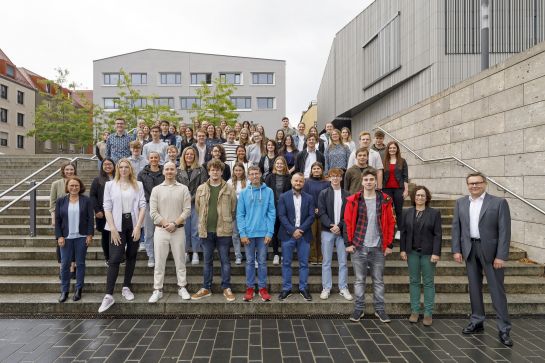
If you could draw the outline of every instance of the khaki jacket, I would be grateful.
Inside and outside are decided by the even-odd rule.
[[[235,212],[237,201],[236,193],[232,186],[231,186],[222,180],[221,184],[221,188],[219,192],[217,205],[218,209],[218,222],[216,232],[218,237],[229,237],[233,235],[233,223],[235,216]],[[208,181],[197,188],[195,198],[195,205],[198,215],[199,220],[198,231],[200,238],[207,238],[207,226],[208,210],[210,195],[210,182]]]

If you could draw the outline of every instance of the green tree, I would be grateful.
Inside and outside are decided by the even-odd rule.
[[[67,69],[56,69],[57,75],[55,81],[46,80],[42,81],[46,89],[51,91],[47,93],[42,91],[39,93],[44,97],[36,109],[34,128],[27,133],[28,136],[34,137],[40,141],[50,141],[59,145],[62,150],[71,143],[79,148],[93,144],[92,104],[83,96],[78,98],[82,101],[78,104],[71,98],[77,93],[75,83],[67,83],[69,73]]]
[[[213,80],[213,88],[205,82],[202,82],[200,87],[196,90],[197,97],[199,97],[201,101],[200,105],[194,104],[192,105],[191,112],[195,114],[196,118],[201,121],[205,120],[217,126],[221,120],[225,120],[230,125],[234,125],[238,118],[238,113],[234,111],[237,110],[230,97],[237,88],[232,84],[224,82],[219,77]]]

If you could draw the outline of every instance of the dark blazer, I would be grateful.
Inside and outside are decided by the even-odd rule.
[[[491,195],[486,193],[480,213],[479,222],[479,230],[482,248],[486,263],[492,263],[495,258],[506,261],[508,260],[511,235],[511,221],[509,205],[505,199]],[[467,262],[472,246],[470,231],[470,216],[469,214],[470,202],[468,195],[457,200],[455,208],[452,227],[452,253],[461,253]]]
[[[265,178],[265,183],[268,187],[272,189],[274,194],[275,207],[277,207],[278,201],[280,195],[288,191],[292,188],[291,183],[291,176],[290,174],[286,175],[283,175],[272,173]],[[282,193],[278,194],[277,195],[276,186],[276,179],[278,178],[282,178],[286,179],[284,181]]]
[[[278,203],[277,214],[280,220],[280,225],[278,237],[282,242],[293,238],[292,236],[296,229],[295,224],[295,208],[293,198],[293,189],[280,195]],[[301,192],[301,209],[300,226],[297,228],[304,231],[303,238],[310,243],[312,237],[311,234],[311,227],[314,221],[314,213],[315,207],[313,198],[309,193]]]
[[[408,168],[406,160],[403,160],[402,168],[400,169],[399,169],[396,164],[395,169],[394,176],[399,185],[399,188],[402,189],[404,188],[404,183],[408,183],[409,180],[408,175]],[[389,177],[390,173],[389,165],[384,164],[383,175],[383,185],[385,185]]]
[[[100,177],[95,177],[92,182],[89,195],[90,197],[91,203],[95,213],[104,212],[103,205],[103,200],[105,183],[106,181],[102,184],[100,182]],[[105,216],[102,218],[96,218],[96,229],[101,232],[104,231],[106,220]]]
[[[308,157],[308,152],[305,146],[305,149],[297,154],[296,160],[295,163],[295,172],[300,172],[304,173],[305,169],[305,164],[306,160]],[[316,161],[321,162],[325,169],[325,158],[323,154],[323,153],[318,150],[316,150]]]
[[[265,178],[270,174],[273,172],[275,160],[276,160],[276,156],[272,159],[269,158],[268,155],[263,155],[260,160],[258,164],[258,166],[260,169],[263,176],[263,178]],[[265,161],[267,157],[269,159],[269,163],[268,170],[265,170]]]
[[[423,212],[421,228],[419,232],[422,239],[420,242],[423,255],[435,255],[440,256],[441,254],[442,232],[441,217],[440,211],[436,209],[427,207]],[[415,220],[416,210],[414,206],[403,210],[402,221],[404,228],[401,232],[400,239],[400,251],[410,253],[412,250],[412,244],[415,232]]]
[[[317,209],[318,207],[318,217],[319,217],[323,227],[326,231],[330,230],[332,224],[334,224],[334,190],[330,185],[329,187],[321,191],[318,198]],[[346,204],[346,199],[350,194],[346,190],[342,189],[341,190],[342,206],[340,216],[340,221],[338,225],[341,231],[342,236],[345,228],[344,215]]]
[[[79,234],[86,236],[90,235],[94,235],[94,213],[92,203],[89,197],[80,194],[79,199]],[[69,233],[69,220],[68,216],[69,194],[58,199],[57,202],[55,212],[55,235],[56,239],[63,237],[68,237]]]

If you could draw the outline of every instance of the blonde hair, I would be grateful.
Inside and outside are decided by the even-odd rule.
[[[348,134],[347,142],[353,141],[352,140],[351,134],[352,136],[350,129],[347,127],[343,127],[341,130],[341,141],[343,141],[342,138],[342,132],[346,130]]]
[[[283,162],[284,166],[283,171],[282,169],[282,174],[279,174],[276,169],[276,166],[273,166],[273,174],[286,175],[290,174],[289,173],[289,169],[288,168],[286,159],[282,156],[278,156],[274,161],[274,165],[279,160]]]
[[[134,189],[138,190],[137,178],[136,178],[132,164],[127,158],[122,158],[117,162],[114,180],[117,183],[119,183],[121,175],[120,174],[120,170],[119,168],[121,163],[125,163],[128,165],[129,169],[129,174],[128,178],[129,182]]]
[[[179,168],[181,170],[193,169],[197,169],[199,167],[198,160],[199,159],[198,152],[195,147],[189,146],[191,147],[186,147],[183,151],[180,159]],[[194,155],[194,160],[192,164],[188,168],[186,164],[185,157],[185,156],[188,151],[193,151]]]

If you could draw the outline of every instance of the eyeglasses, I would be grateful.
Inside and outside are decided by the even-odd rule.
[[[342,177],[340,176],[334,175],[336,176],[330,176],[331,179],[337,179]]]
[[[468,186],[477,186],[485,183],[482,181],[481,182],[467,183]]]

